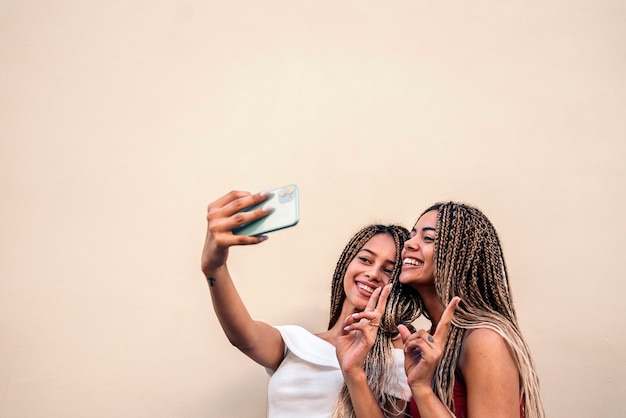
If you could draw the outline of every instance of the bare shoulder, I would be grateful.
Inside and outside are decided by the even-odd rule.
[[[486,328],[480,328],[476,329],[468,330],[465,335],[463,342],[463,349],[467,352],[481,351],[485,350],[489,351],[494,350],[498,351],[500,350],[504,350],[508,351],[508,345],[503,337],[494,330]]]
[[[487,328],[468,330],[464,338],[458,365],[466,380],[474,380],[473,377],[481,376],[493,379],[497,376],[500,378],[517,377],[518,371],[511,348],[503,337],[495,331]]]
[[[511,350],[505,339],[495,331],[487,328],[480,328],[468,331],[464,337],[463,344],[459,359],[459,366],[462,371],[472,369],[470,370],[483,369],[484,364],[489,364],[492,371],[494,366],[499,365],[502,367],[517,369]]]
[[[458,363],[460,371],[466,381],[468,416],[519,416],[520,410],[520,400],[519,371],[511,349],[505,339],[495,331],[484,328],[466,331]]]

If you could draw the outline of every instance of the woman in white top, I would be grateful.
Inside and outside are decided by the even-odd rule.
[[[329,325],[328,330],[315,334],[295,325],[274,327],[251,317],[239,295],[227,267],[228,250],[231,246],[257,244],[265,240],[266,236],[242,236],[231,233],[234,228],[269,214],[264,208],[238,213],[243,209],[266,200],[268,194],[231,191],[208,206],[208,231],[202,255],[202,270],[207,279],[215,312],[226,335],[231,343],[250,358],[267,369],[271,376],[268,388],[269,417],[377,417],[404,416],[411,395],[404,371],[402,344],[396,325],[403,324],[412,328],[411,324],[421,312],[421,304],[413,289],[398,282],[403,244],[409,232],[400,226],[371,225],[362,229],[347,244],[337,264],[333,278]]]

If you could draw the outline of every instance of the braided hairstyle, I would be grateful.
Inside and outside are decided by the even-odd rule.
[[[369,387],[383,409],[386,405],[393,405],[393,397],[386,393],[392,384],[398,384],[393,380],[395,363],[392,351],[393,347],[391,339],[398,334],[397,326],[402,323],[414,332],[412,323],[423,311],[422,301],[416,290],[409,286],[401,284],[398,279],[401,269],[401,256],[404,243],[409,237],[409,231],[402,226],[373,224],[363,228],[352,237],[345,247],[337,263],[333,277],[331,287],[330,319],[328,329],[332,328],[339,319],[346,296],[344,286],[344,278],[349,264],[366,243],[374,236],[378,234],[388,234],[393,238],[396,247],[395,264],[389,282],[392,286],[374,345],[367,355],[364,366]],[[354,417],[353,408],[347,387],[344,382],[333,417]]]
[[[487,328],[498,333],[507,343],[511,349],[520,374],[520,384],[525,418],[543,418],[545,415],[540,395],[538,379],[529,349],[521,333],[512,299],[507,270],[500,241],[494,227],[485,215],[475,207],[455,202],[436,203],[421,214],[438,210],[434,251],[434,283],[441,303],[445,307],[454,296],[462,298],[454,313],[447,341],[433,380],[433,390],[450,411],[454,411],[453,389],[457,363],[466,329]]]

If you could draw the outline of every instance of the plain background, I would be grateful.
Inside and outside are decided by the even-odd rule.
[[[230,268],[253,315],[274,324],[299,324],[319,333],[327,324],[331,274],[342,247],[353,232],[370,222],[396,222],[411,227],[419,212],[435,201],[451,199],[478,205],[494,222],[503,242],[522,329],[535,357],[549,417],[620,417],[626,385],[626,317],[623,306],[626,237],[626,116],[626,3],[599,0],[430,2],[418,1],[158,1],[0,0],[0,337],[0,417],[265,417],[267,374],[228,344],[214,315],[207,286],[199,268],[207,204],[232,189],[257,191],[294,182],[301,188],[301,221],[295,228],[275,233],[261,246],[232,249]]]

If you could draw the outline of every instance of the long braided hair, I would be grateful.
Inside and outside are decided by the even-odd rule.
[[[344,278],[349,264],[365,244],[374,236],[378,234],[388,234],[393,238],[396,248],[395,265],[389,281],[392,286],[374,345],[366,357],[364,367],[370,389],[383,409],[386,404],[393,404],[391,396],[386,393],[392,384],[396,384],[393,372],[395,365],[392,349],[393,347],[391,339],[398,334],[397,326],[402,323],[414,331],[412,323],[423,311],[422,303],[418,293],[412,287],[401,284],[398,279],[401,269],[401,255],[404,243],[409,238],[409,231],[402,226],[373,224],[363,228],[352,237],[345,247],[337,263],[332,281],[329,329],[333,327],[339,319],[346,296],[344,286]],[[354,411],[347,387],[344,382],[333,417],[354,417]]]
[[[436,203],[421,214],[434,210],[438,211],[434,248],[435,282],[437,293],[443,306],[447,305],[453,297],[458,296],[462,299],[455,311],[445,347],[433,380],[433,390],[450,411],[454,411],[453,391],[456,368],[465,332],[470,329],[487,328],[496,332],[508,343],[519,371],[524,417],[529,418],[543,418],[545,415],[540,395],[539,383],[530,351],[521,333],[511,295],[507,269],[499,238],[492,224],[482,212],[475,207],[455,202]]]

